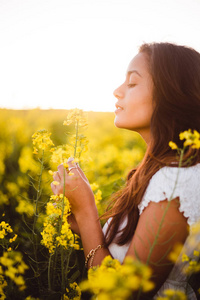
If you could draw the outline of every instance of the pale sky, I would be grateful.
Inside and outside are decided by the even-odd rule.
[[[124,80],[127,66],[132,58],[137,52],[138,46],[144,42],[173,42],[193,47],[200,52],[200,0],[92,0],[0,0],[0,108],[6,108],[23,109],[39,107],[45,109],[52,108],[69,109],[77,107],[85,110],[104,111],[114,111],[115,100],[112,91]]]

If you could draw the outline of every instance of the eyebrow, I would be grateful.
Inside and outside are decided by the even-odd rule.
[[[128,73],[126,74],[130,76],[132,73],[136,73],[138,76],[142,77],[140,73],[136,70],[131,70],[127,72]]]

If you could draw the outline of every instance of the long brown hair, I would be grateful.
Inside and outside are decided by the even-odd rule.
[[[151,178],[160,168],[167,165],[171,165],[175,166],[177,161],[175,152],[169,148],[169,141],[173,141],[181,148],[183,145],[179,138],[179,133],[189,129],[200,131],[200,54],[195,50],[190,48],[169,43],[153,43],[151,44],[143,44],[138,51],[145,54],[154,85],[153,92],[153,112],[151,120],[150,129],[151,139],[143,160],[137,170],[132,170],[128,176],[126,186],[114,195],[112,207],[103,215],[103,218],[112,217],[106,235],[106,244],[109,245],[113,240],[119,230],[120,223],[127,217],[128,218],[127,225],[119,232],[121,233],[116,241],[119,245],[123,245],[132,239],[139,219],[138,204],[141,202],[146,189]],[[200,162],[200,158],[199,151],[188,149],[186,156],[193,154],[193,159],[189,165],[194,165]]]

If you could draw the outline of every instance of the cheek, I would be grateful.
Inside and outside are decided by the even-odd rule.
[[[151,94],[145,87],[136,88],[131,90],[124,101],[124,110],[117,115],[114,122],[116,127],[121,128],[125,128],[129,129],[136,130],[139,128],[146,128],[150,126],[150,123],[153,109],[152,108],[152,103]]]
[[[145,97],[141,99],[135,99],[131,101],[130,102],[128,108],[128,112],[130,112],[130,115],[139,116],[150,117],[152,114],[152,102],[149,98]]]
[[[150,126],[150,123],[152,115],[153,110],[152,107],[152,101],[151,101],[148,99],[144,99],[141,101],[132,102],[127,113],[127,121],[130,122],[130,127],[131,125],[134,127],[146,127]]]

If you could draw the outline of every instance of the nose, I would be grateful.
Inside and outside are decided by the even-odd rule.
[[[116,98],[120,100],[122,97],[123,99],[123,96],[122,85],[120,86],[114,90],[113,94]]]

